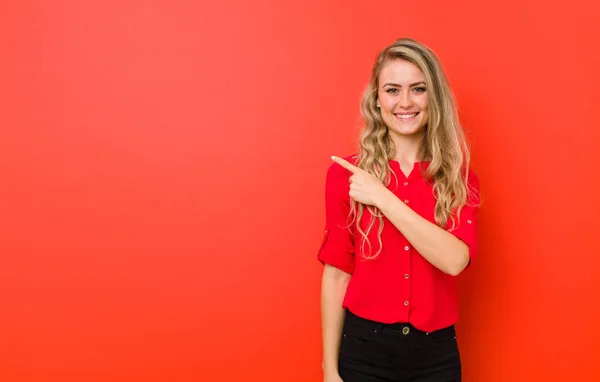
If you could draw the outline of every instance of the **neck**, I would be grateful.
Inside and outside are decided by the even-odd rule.
[[[417,135],[413,136],[409,136],[393,137],[395,148],[395,155],[394,159],[401,163],[412,165],[416,162],[422,161],[424,155],[423,151],[424,145],[424,135]]]

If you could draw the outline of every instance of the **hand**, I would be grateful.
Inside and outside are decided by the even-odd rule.
[[[351,198],[360,203],[377,207],[384,195],[388,190],[378,178],[364,170],[357,167],[345,160],[336,156],[332,156],[331,159],[352,173],[353,175],[349,178],[350,182],[350,189],[349,194]]]

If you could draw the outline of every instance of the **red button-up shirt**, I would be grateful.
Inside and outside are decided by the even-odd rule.
[[[441,271],[432,265],[414,249],[412,245],[392,223],[384,217],[384,226],[381,237],[383,245],[377,259],[363,259],[358,238],[362,237],[353,223],[348,229],[348,214],[350,210],[349,185],[350,172],[334,162],[328,170],[326,181],[326,221],[325,234],[318,255],[319,261],[332,265],[352,275],[343,302],[343,307],[364,318],[385,323],[409,322],[419,329],[428,332],[447,327],[455,323],[458,318],[458,311],[456,278]],[[399,162],[392,160],[390,166],[396,177],[392,175],[389,189],[423,218],[435,223],[434,214],[435,201],[432,185],[423,175],[429,162],[417,162],[407,178],[400,169]],[[468,245],[471,260],[477,256],[477,237],[476,232],[478,207],[467,204],[462,210],[456,229],[449,231]],[[378,226],[376,223],[369,234],[373,255],[379,248],[377,236]],[[478,180],[471,170],[469,177],[470,186],[479,191]],[[365,208],[362,221],[367,223],[370,215]],[[344,158],[351,163],[356,163],[356,155]],[[451,227],[450,218],[447,229]]]

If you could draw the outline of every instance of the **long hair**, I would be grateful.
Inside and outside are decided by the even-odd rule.
[[[455,228],[460,216],[460,212],[469,199],[468,181],[470,154],[462,128],[459,122],[455,99],[439,59],[433,51],[421,43],[409,38],[401,38],[380,52],[373,66],[370,81],[362,97],[361,112],[364,122],[364,126],[360,135],[357,161],[356,166],[376,176],[387,186],[390,181],[391,169],[388,161],[395,158],[395,146],[389,131],[376,105],[380,74],[385,64],[396,59],[406,60],[416,65],[424,74],[428,97],[428,121],[422,156],[431,162],[423,176],[432,182],[434,195],[436,199],[434,215],[436,224],[445,230],[451,221],[450,231]],[[381,233],[383,229],[383,216],[377,208],[351,200],[350,219],[355,222],[358,231],[362,239],[363,256],[368,259],[377,257],[382,249]],[[369,233],[378,221],[378,235],[379,249],[375,255],[366,255],[364,249],[365,242],[371,251],[372,246],[368,238]],[[370,221],[365,230],[360,226],[365,208],[370,215]]]

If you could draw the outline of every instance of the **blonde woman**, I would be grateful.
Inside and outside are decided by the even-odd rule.
[[[321,300],[324,382],[408,381],[445,382],[461,380],[461,363],[454,326],[458,318],[456,278],[477,255],[477,216],[479,201],[478,179],[469,167],[469,151],[458,119],[454,98],[440,62],[432,50],[413,39],[399,39],[380,53],[373,67],[370,82],[364,94],[361,107],[365,123],[361,135],[358,153],[344,158],[334,157],[326,177],[326,229],[318,257],[324,265],[321,290]]]

